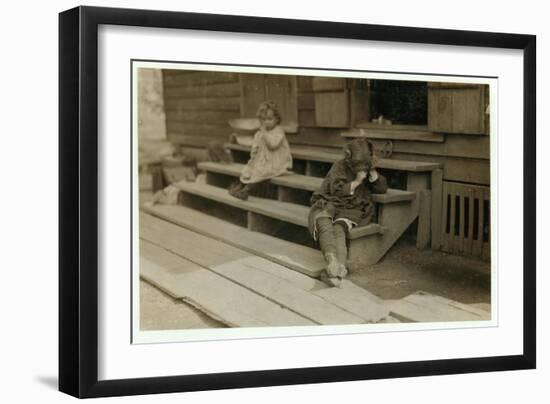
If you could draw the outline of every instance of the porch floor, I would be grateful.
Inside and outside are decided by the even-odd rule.
[[[472,258],[463,257],[430,250],[418,250],[412,240],[403,237],[379,263],[349,275],[349,280],[384,300],[390,301],[401,299],[418,291],[422,291],[489,311],[491,298],[490,263]],[[175,299],[146,281],[140,280],[141,330],[185,329],[196,328],[216,328],[227,326],[211,318],[192,306],[179,299]]]

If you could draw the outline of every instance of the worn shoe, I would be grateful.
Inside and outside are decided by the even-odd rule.
[[[339,276],[341,269],[341,264],[334,253],[326,253],[325,256],[325,260],[327,263],[326,271],[327,271],[328,276],[334,278]]]
[[[332,287],[339,287],[343,286],[341,284],[342,280],[340,278],[336,277],[330,277],[327,273],[326,271],[323,271],[320,276],[321,281]]]
[[[248,199],[249,191],[248,187],[244,184],[239,181],[234,183],[229,187],[228,192],[232,196],[242,200],[246,200]]]

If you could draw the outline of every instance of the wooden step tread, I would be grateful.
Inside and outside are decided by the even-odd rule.
[[[325,149],[316,149],[311,147],[292,145],[290,147],[292,156],[297,159],[332,163],[342,158],[342,151],[336,149],[332,151]],[[440,163],[403,160],[389,159],[380,158],[378,161],[377,167],[384,169],[388,169],[415,172],[421,172],[432,171],[442,167]],[[250,152],[250,146],[245,146],[234,143],[226,143],[224,147],[233,150]]]
[[[290,173],[271,179],[270,182],[276,185],[309,191],[314,191],[320,188],[323,178],[308,176],[292,173]],[[205,171],[239,177],[244,166],[243,164],[234,163],[228,164],[213,162],[202,162],[198,164],[198,168]],[[389,189],[385,194],[372,194],[373,201],[377,203],[388,203],[412,200],[417,196],[414,192],[393,189]]]
[[[308,227],[308,218],[309,208],[305,206],[291,203],[250,196],[246,202],[230,195],[225,189],[206,184],[181,181],[173,184],[172,185],[181,191],[218,202],[241,209],[304,227]],[[355,228],[351,231],[349,236],[351,239],[355,238],[360,234],[361,237],[369,235],[381,233],[383,229],[378,223],[372,223],[368,225]]]
[[[312,277],[319,277],[325,266],[321,253],[317,250],[261,233],[251,231],[223,220],[181,205],[156,205],[150,206],[142,205],[142,210],[154,216],[234,246],[284,266]]]
[[[234,247],[141,212],[140,217],[140,237],[148,242],[164,249],[194,264],[204,268],[277,304],[317,324],[357,324],[364,323],[365,319],[347,310],[332,303],[326,299],[302,288],[291,281],[262,270],[268,266],[275,266],[284,271],[292,271],[283,267]],[[233,300],[238,301],[240,295],[234,295]],[[212,289],[209,293],[216,294],[216,290]]]
[[[147,281],[175,298],[185,301],[211,317],[231,327],[262,327],[266,326],[315,325],[316,323],[261,296],[209,270],[164,249],[148,241],[140,240],[140,276]]]

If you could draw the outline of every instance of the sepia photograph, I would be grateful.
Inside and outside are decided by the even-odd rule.
[[[261,328],[264,336],[341,332],[390,331],[432,326],[437,328],[487,326],[495,317],[495,269],[491,259],[491,207],[492,147],[496,129],[489,124],[496,111],[496,78],[282,68],[145,61],[133,61],[132,66],[132,138],[133,283],[134,341],[162,342],[165,332],[178,332],[178,338],[224,338],[223,329],[238,328],[243,333],[230,335],[248,337],[247,330]],[[326,329],[318,326],[355,326]]]

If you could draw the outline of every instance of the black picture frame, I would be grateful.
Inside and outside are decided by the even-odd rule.
[[[78,7],[59,14],[59,232],[59,391],[78,397],[97,397],[314,383],[525,369],[536,368],[536,99],[536,36],[527,35],[389,26],[176,12],[88,7]],[[98,121],[98,28],[100,24],[267,34],[396,42],[516,49],[523,51],[523,145],[524,149],[523,228],[523,355],[506,356],[291,369],[98,381]]]

